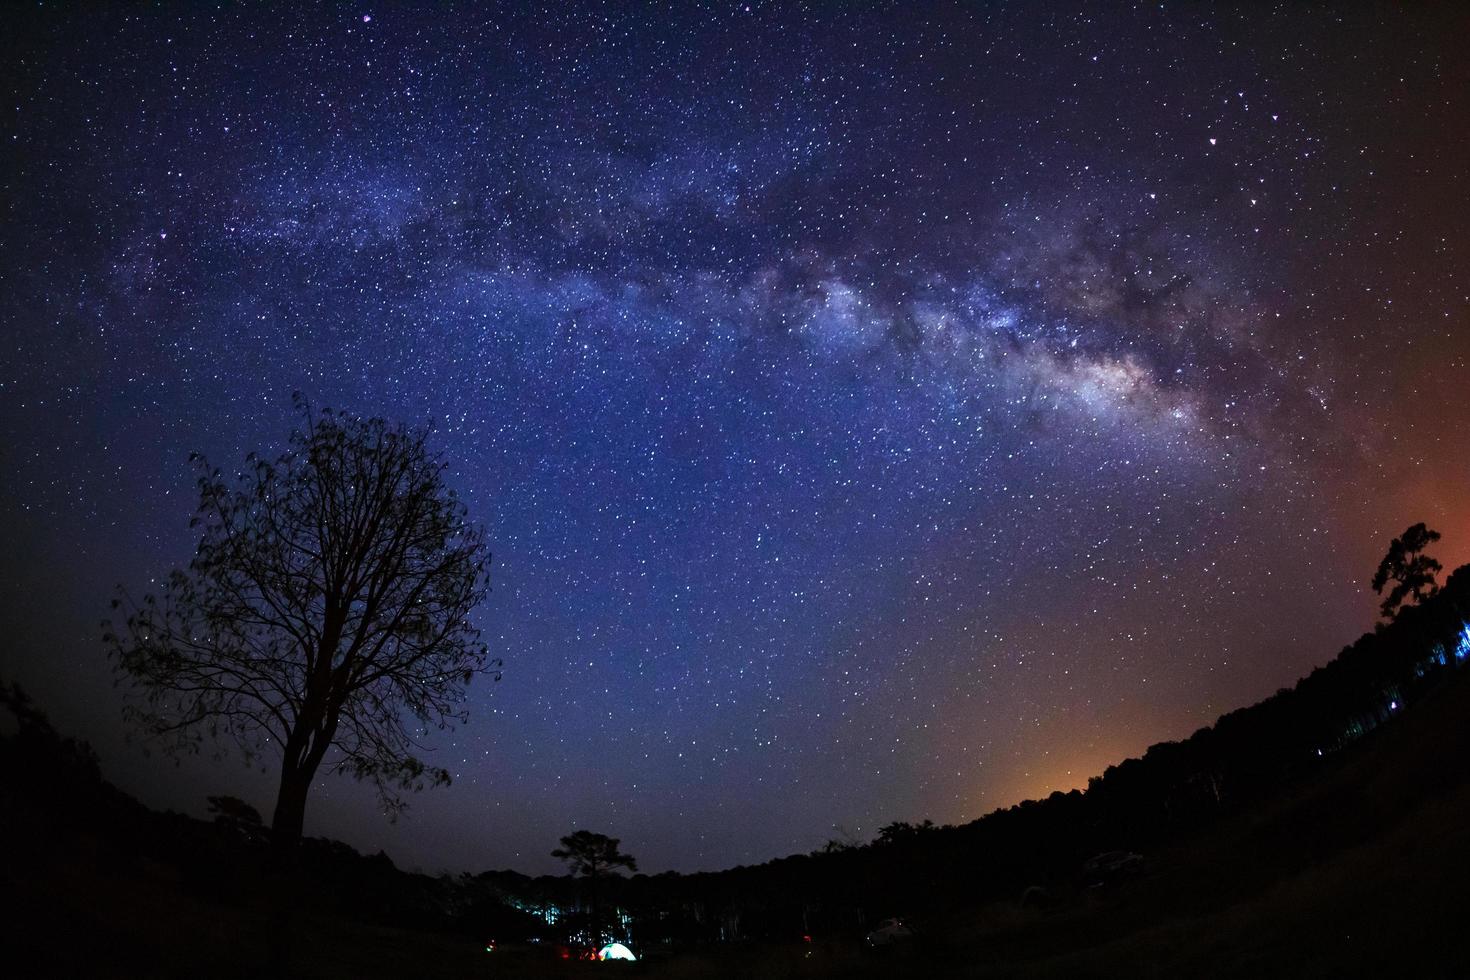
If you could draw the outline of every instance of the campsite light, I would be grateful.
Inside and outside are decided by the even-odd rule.
[[[597,954],[597,958],[603,961],[612,960],[635,961],[636,957],[626,946],[621,943],[614,942],[606,946]]]
[[[1397,710],[1399,706],[1397,700],[1391,700],[1390,704],[1389,706],[1390,710]]]

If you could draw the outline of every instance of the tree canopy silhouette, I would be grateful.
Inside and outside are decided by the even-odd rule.
[[[895,844],[907,841],[911,841],[920,836],[938,829],[932,820],[927,819],[917,824],[905,821],[895,821],[880,828],[874,843],[881,844]]]
[[[1395,583],[1381,604],[1381,615],[1386,619],[1393,619],[1411,595],[1416,604],[1437,593],[1436,574],[1443,569],[1438,561],[1424,553],[1426,548],[1442,536],[1438,532],[1427,528],[1426,524],[1421,522],[1408,528],[1402,536],[1393,540],[1372,581],[1372,589],[1381,595],[1390,581]]]
[[[469,616],[488,589],[489,556],[482,529],[468,521],[466,509],[444,482],[445,462],[427,447],[428,431],[327,411],[315,413],[299,395],[296,401],[303,425],[292,433],[288,450],[273,461],[250,454],[246,472],[229,481],[198,456],[200,504],[191,525],[203,531],[189,567],[171,572],[159,592],[135,603],[122,591],[112,606],[127,612],[124,624],[106,624],[106,639],[120,675],[135,682],[142,695],[128,709],[132,719],[171,750],[196,750],[205,739],[234,741],[250,761],[274,752],[282,765],[272,833],[286,843],[301,837],[307,792],[321,765],[373,783],[390,814],[404,808],[403,793],[449,783],[450,774],[419,759],[425,734],[464,721],[464,689],[478,672],[499,673]]]
[[[561,846],[551,852],[551,856],[564,860],[573,874],[596,879],[621,866],[636,872],[636,861],[632,856],[619,851],[620,839],[585,830],[579,830],[560,839]]]

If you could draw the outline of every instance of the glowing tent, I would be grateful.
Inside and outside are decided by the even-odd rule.
[[[604,947],[598,954],[598,959],[603,961],[614,960],[634,961],[636,957],[624,944],[615,942]]]

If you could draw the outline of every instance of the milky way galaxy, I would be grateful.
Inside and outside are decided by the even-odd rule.
[[[1047,3],[872,7],[678,3],[667,9],[595,5],[26,9],[4,52],[0,228],[0,476],[2,675],[21,680],[63,729],[92,739],[113,779],[151,804],[201,811],[205,794],[231,792],[269,809],[271,778],[203,755],[176,767],[129,744],[97,625],[118,582],[140,589],[191,555],[192,450],[223,462],[284,445],[295,390],[321,405],[436,426],[435,443],[494,549],[494,590],[478,614],[505,678],[471,688],[470,723],[433,743],[456,780],[389,825],[364,787],[324,776],[309,804],[306,827],[428,868],[551,870],[550,847],[575,826],[615,834],[649,871],[758,862],[903,819],[956,822],[1060,788],[1287,685],[1373,623],[1368,579],[1389,538],[1419,519],[1442,531],[1445,566],[1470,560],[1470,295],[1470,125],[1464,15],[1423,9]]]

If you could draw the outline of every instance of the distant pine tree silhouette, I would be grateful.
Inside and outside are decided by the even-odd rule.
[[[592,930],[601,942],[607,938],[602,925],[598,903],[598,881],[620,867],[637,872],[635,857],[619,851],[620,839],[585,830],[579,830],[560,839],[561,846],[551,852],[551,856],[565,861],[572,873],[585,878],[589,883]]]

